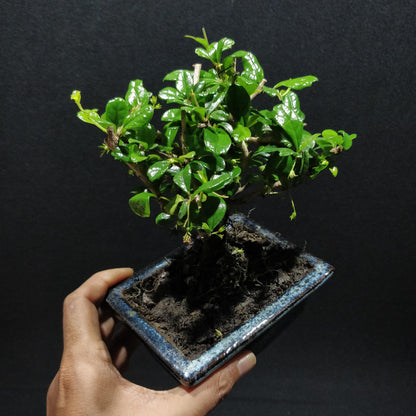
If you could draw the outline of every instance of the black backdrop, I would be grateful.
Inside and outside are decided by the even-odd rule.
[[[352,149],[339,161],[340,175],[334,180],[329,174],[296,191],[298,221],[290,223],[288,201],[261,200],[251,217],[300,244],[306,241],[308,250],[336,265],[336,275],[306,303],[303,313],[259,355],[257,368],[240,382],[213,415],[238,415],[411,415],[415,388],[415,272],[411,265],[415,250],[414,146],[415,38],[415,5],[406,0],[336,1],[164,1],[71,0],[50,2],[45,0],[21,1],[1,0],[1,164],[1,253],[2,287],[0,307],[2,324],[1,355],[0,414],[42,415],[46,390],[57,368],[61,351],[61,304],[64,296],[97,270],[126,265],[139,266],[158,258],[178,244],[177,240],[148,221],[137,218],[129,210],[127,202],[133,183],[122,168],[108,158],[99,159],[100,132],[76,119],[76,106],[68,99],[73,88],[82,90],[85,106],[103,109],[108,98],[124,94],[129,80],[141,77],[150,91],[159,91],[163,74],[179,67],[190,67],[195,61],[193,41],[183,38],[185,34],[198,35],[204,25],[212,41],[226,35],[236,40],[237,48],[253,51],[258,57],[270,82],[307,74],[317,75],[321,81],[299,95],[310,129],[337,128],[360,134]],[[135,356],[128,377],[152,388],[167,388],[176,384],[142,346]]]

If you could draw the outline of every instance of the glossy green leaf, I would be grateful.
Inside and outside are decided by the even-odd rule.
[[[343,139],[343,143],[342,145],[345,151],[351,148],[353,139],[354,139],[358,136],[355,134],[351,134],[351,135],[342,130],[338,131],[339,134],[342,134]]]
[[[303,124],[302,122],[297,120],[289,119],[284,122],[282,126],[285,131],[290,137],[291,138],[296,149],[298,149],[302,139],[303,135]]]
[[[209,53],[204,49],[199,47],[195,49],[195,53],[200,57],[204,58],[205,59],[212,60],[212,59]]]
[[[142,193],[137,194],[130,198],[129,203],[130,207],[135,214],[141,217],[149,217],[150,215],[150,198],[155,197],[156,197],[154,194],[146,192],[142,192]]]
[[[227,206],[223,198],[219,197],[211,197],[210,200],[213,200],[215,205],[214,206],[214,210],[213,214],[209,216],[206,220],[207,225],[208,225],[210,230],[214,232],[215,229],[221,222],[224,218],[225,214],[226,214]]]
[[[179,219],[183,219],[187,213],[188,208],[189,204],[189,202],[190,201],[186,200],[184,201],[183,201],[179,209],[178,216]]]
[[[180,128],[180,126],[172,125],[168,125],[164,127],[164,133],[166,137],[167,141],[166,145],[169,147],[171,147],[172,146],[178,132]]]
[[[143,81],[138,79],[130,82],[125,96],[125,100],[133,107],[140,105],[138,104],[144,105],[148,104],[149,100],[153,93],[147,91],[143,86]]]
[[[289,148],[277,148],[277,151],[279,151],[279,155],[283,157],[294,155],[296,154],[296,152]]]
[[[338,168],[335,166],[333,166],[329,168],[330,171],[333,176],[336,177],[338,174]]]
[[[343,142],[343,137],[339,135],[338,134],[337,132],[331,129],[326,129],[321,133],[323,138],[329,143],[330,143],[332,147],[341,146],[342,146]]]
[[[210,45],[209,44],[206,38],[201,38],[188,35],[185,35],[186,38],[188,38],[192,39],[197,42],[204,46],[204,48],[206,48]]]
[[[310,75],[309,76],[305,76],[287,80],[279,82],[280,83],[276,84],[275,88],[282,87],[282,86],[296,90],[301,90],[312,85],[312,83],[318,81],[318,78],[314,76]]]
[[[303,122],[305,118],[305,116],[300,109],[300,105],[299,100],[295,92],[290,92],[283,97],[282,104],[273,107],[277,114],[277,122],[281,125],[286,121],[284,120],[290,119],[297,120]]]
[[[173,103],[174,102],[182,104],[184,100],[184,96],[177,89],[170,87],[166,87],[159,92],[159,98],[165,100],[169,103]]]
[[[204,131],[204,142],[207,149],[212,152],[219,155],[226,153],[229,149],[231,145],[231,138],[226,132],[221,129],[217,129],[206,128]]]
[[[166,211],[171,215],[174,215],[176,210],[177,210],[178,205],[184,201],[184,198],[180,195],[178,194],[168,202],[165,207]]]
[[[187,97],[190,93],[193,86],[193,73],[190,71],[185,70],[182,70],[178,72],[178,77],[176,81],[176,89],[182,93],[183,95]]]
[[[227,91],[220,90],[215,94],[210,102],[206,104],[206,108],[207,116],[210,117],[210,114],[215,111],[224,100],[227,94]]]
[[[180,121],[181,119],[181,110],[177,108],[167,110],[161,117],[161,120],[164,121]]]
[[[174,216],[168,214],[164,212],[161,212],[161,213],[157,215],[155,219],[155,223],[158,225],[163,225],[167,226],[172,225],[174,224],[175,220]]]
[[[221,189],[232,182],[233,179],[231,174],[228,172],[226,172],[204,183],[194,192],[193,196],[197,195],[197,194],[202,192],[207,193],[211,193],[217,191]]]
[[[153,116],[154,110],[152,106],[146,105],[142,105],[128,114],[123,123],[123,127],[126,129],[136,129],[144,126],[148,124],[151,120]]]
[[[251,102],[249,94],[246,92],[245,88],[237,85],[232,85],[228,90],[226,100],[229,112],[231,113],[236,121],[240,120],[241,117],[248,113],[250,106],[250,102]]]
[[[317,134],[312,135],[308,132],[307,131],[303,131],[303,134],[300,146],[299,145],[299,150],[302,151],[306,151],[313,147],[316,139],[319,135]]]
[[[156,162],[150,166],[147,172],[147,176],[152,182],[160,178],[166,172],[170,165],[169,161],[164,160]]]
[[[109,101],[106,106],[106,110],[103,116],[107,121],[109,121],[118,127],[123,125],[124,121],[129,113],[129,104],[123,99],[118,97]]]
[[[260,146],[253,154],[253,158],[254,157],[258,155],[267,155],[271,153],[278,152],[279,150],[280,149],[276,147],[278,146],[272,145],[268,145],[264,146]]]
[[[244,70],[241,74],[241,76],[249,78],[255,81],[259,84],[264,78],[264,72],[257,59],[255,55],[250,52],[244,51],[239,51],[232,54],[233,57],[237,57],[241,58],[243,65]]]
[[[254,79],[249,78],[245,76],[238,76],[236,79],[236,84],[245,88],[246,92],[250,95],[254,93],[255,92],[257,88],[259,83]]]
[[[250,137],[251,137],[251,133],[250,129],[240,124],[238,124],[234,129],[232,135],[235,141],[240,142],[244,141]]]
[[[179,171],[173,178],[173,180],[178,187],[182,189],[185,193],[190,194],[191,189],[192,171],[191,167],[188,163],[184,168]]]
[[[220,110],[216,110],[211,113],[210,118],[213,120],[222,122],[223,121],[229,121],[229,114],[224,111]]]
[[[115,127],[115,124],[110,121],[101,118],[95,109],[91,110],[83,109],[84,110],[77,112],[77,117],[84,122],[90,124],[94,125],[102,130],[102,131],[107,132],[107,127],[111,126]]]
[[[209,54],[212,59],[218,64],[221,63],[222,57],[222,53],[226,50],[230,49],[235,44],[234,40],[227,38],[222,38],[220,41],[212,43],[209,48]]]
[[[263,87],[263,92],[272,97],[277,97],[278,95],[277,91],[276,90],[276,89],[264,86]]]

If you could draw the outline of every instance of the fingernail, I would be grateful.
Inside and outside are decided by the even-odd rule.
[[[250,353],[246,355],[239,360],[237,364],[237,367],[239,371],[240,376],[242,376],[248,372],[255,366],[256,362],[256,357],[251,351]]]

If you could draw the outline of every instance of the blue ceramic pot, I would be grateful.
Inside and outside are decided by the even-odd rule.
[[[111,289],[107,297],[107,302],[122,321],[128,325],[158,357],[182,385],[189,387],[199,383],[270,328],[288,312],[308,296],[322,284],[333,274],[334,268],[325,262],[307,253],[300,253],[312,266],[311,271],[281,296],[264,308],[254,317],[230,334],[221,338],[217,344],[194,359],[186,359],[182,353],[164,338],[158,331],[143,320],[123,299],[123,291],[133,285],[140,279],[144,279],[167,268],[188,249],[190,245],[184,245],[153,265],[144,269]],[[242,215],[238,214],[232,216],[229,220],[233,223],[243,222],[245,226],[253,232],[259,233],[271,241],[277,242],[283,246],[289,246],[288,242],[256,224]]]

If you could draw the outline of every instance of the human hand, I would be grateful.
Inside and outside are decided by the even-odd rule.
[[[95,274],[65,299],[63,310],[63,321],[64,349],[60,367],[48,390],[47,399],[47,416],[57,416],[80,415],[96,416],[115,415],[119,416],[132,415],[161,416],[165,415],[198,416],[206,415],[230,391],[237,380],[254,366],[256,360],[254,354],[247,352],[240,355],[215,373],[195,388],[187,389],[181,386],[167,391],[155,391],[135,384],[122,377],[120,371],[126,363],[131,352],[128,343],[114,342],[113,332],[115,323],[113,318],[104,316],[101,312],[100,306],[109,288],[132,274],[132,270],[127,268],[102,271]]]

